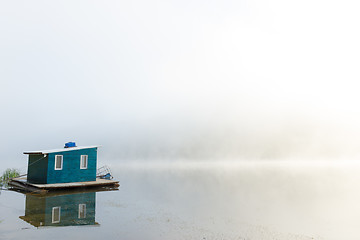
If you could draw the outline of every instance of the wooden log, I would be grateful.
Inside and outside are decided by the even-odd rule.
[[[12,180],[9,182],[9,186],[22,190],[30,192],[40,193],[42,194],[48,192],[48,190],[42,189],[26,184],[16,181]]]

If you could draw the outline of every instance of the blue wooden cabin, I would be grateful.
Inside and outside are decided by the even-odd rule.
[[[29,155],[28,162],[27,180],[29,183],[42,184],[65,183],[75,182],[96,181],[97,159],[97,150],[98,146],[76,147],[74,143],[70,142],[65,144],[65,148],[49,150],[31,151],[23,152]]]

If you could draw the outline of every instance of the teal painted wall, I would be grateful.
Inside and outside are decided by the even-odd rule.
[[[88,148],[90,149],[85,149],[69,151],[53,153],[48,154],[47,175],[47,183],[64,183],[73,182],[92,181],[96,181],[97,159],[97,148]],[[63,155],[63,166],[62,170],[55,170],[55,155]],[[80,155],[88,155],[88,169],[80,169]]]
[[[27,180],[31,183],[46,183],[47,181],[48,157],[49,156],[45,157],[41,154],[42,155],[29,155],[28,164]]]
[[[26,201],[25,216],[19,217],[22,219],[37,227],[42,226],[65,226],[88,225],[96,225],[95,218],[96,192],[89,192],[87,193],[79,193],[63,195],[48,196],[26,195]],[[52,207],[60,207],[60,223],[52,223]],[[86,204],[86,218],[79,218],[79,204]]]
[[[63,226],[86,225],[95,225],[95,203],[96,195],[95,191],[90,193],[82,193],[67,195],[60,196],[50,197],[46,199],[45,210],[45,226]],[[61,207],[60,222],[58,223],[52,223],[52,207]],[[79,204],[86,204],[86,218],[79,218]]]

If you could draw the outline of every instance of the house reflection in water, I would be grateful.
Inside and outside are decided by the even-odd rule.
[[[76,192],[78,193],[64,194],[56,193],[58,194],[34,195],[26,195],[25,216],[20,216],[20,218],[36,227],[49,226],[65,226],[88,225],[98,225],[95,219],[96,192]]]

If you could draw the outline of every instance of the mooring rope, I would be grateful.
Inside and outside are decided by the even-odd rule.
[[[48,156],[46,155],[48,154],[44,154],[44,157],[41,158],[28,165],[28,166],[32,166],[30,165],[34,164],[39,161]]]
[[[45,158],[46,156],[47,158],[47,154],[44,154],[44,156],[42,158],[38,159],[35,161],[29,164],[28,163],[28,167],[32,165]],[[28,174],[22,174],[16,177],[10,178],[8,179],[11,180],[15,178],[26,176]],[[25,168],[24,166],[23,168]]]

